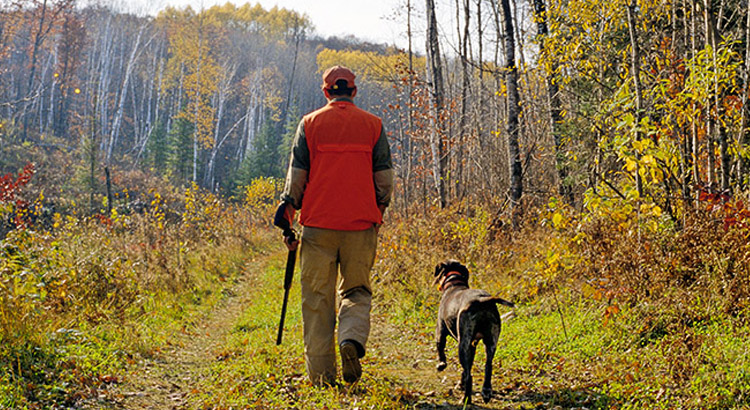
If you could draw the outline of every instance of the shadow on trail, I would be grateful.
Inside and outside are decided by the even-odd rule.
[[[565,388],[542,390],[531,389],[507,390],[494,397],[512,407],[513,408],[522,409],[569,409],[576,408],[599,409],[607,409],[611,403],[611,398],[586,387],[574,388]]]
[[[476,404],[471,404],[467,406],[462,405],[458,403],[445,403],[441,404],[429,403],[419,403],[415,404],[413,408],[416,410],[476,410],[490,410],[494,408],[490,407],[486,407],[482,405]]]
[[[459,401],[441,403],[419,402],[413,404],[413,409],[418,410],[491,410],[495,409],[514,410],[576,409],[584,408],[591,409],[607,409],[611,403],[610,397],[587,388],[563,388],[552,390],[544,390],[524,389],[497,391],[493,394],[493,399],[485,405],[478,394],[472,405],[465,406]]]

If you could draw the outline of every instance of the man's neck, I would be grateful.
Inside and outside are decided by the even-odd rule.
[[[353,103],[353,98],[349,96],[337,96],[328,100],[329,103],[333,102],[337,102],[342,101]]]

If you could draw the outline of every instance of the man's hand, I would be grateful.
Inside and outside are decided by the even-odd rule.
[[[274,217],[274,225],[282,229],[285,244],[290,251],[295,251],[299,243],[296,232],[292,229],[292,225],[294,218],[295,210],[292,205],[286,202],[282,202],[279,206]]]
[[[388,205],[379,204],[377,206],[381,214],[381,221],[383,217],[387,206]],[[376,234],[379,233],[379,230],[382,225],[382,223],[378,223],[380,224],[374,224],[374,229],[375,227]]]
[[[291,239],[294,237],[290,236],[284,236],[283,242],[288,247],[289,251],[293,251],[297,249],[297,245],[298,246],[300,241],[297,239]]]

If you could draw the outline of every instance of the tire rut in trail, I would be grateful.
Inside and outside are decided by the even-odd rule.
[[[190,408],[187,398],[200,386],[201,380],[209,375],[210,367],[214,363],[223,343],[246,306],[250,304],[251,292],[245,291],[251,288],[254,278],[249,275],[247,267],[236,283],[227,290],[225,299],[220,302],[212,310],[201,317],[192,319],[196,324],[193,328],[171,335],[172,340],[149,358],[140,358],[134,363],[120,382],[99,393],[99,398],[82,407],[86,409],[110,409],[114,410],[127,409],[174,410]],[[253,266],[253,271],[264,270],[268,265],[268,260],[274,256],[262,255],[256,261],[248,262],[246,266]]]

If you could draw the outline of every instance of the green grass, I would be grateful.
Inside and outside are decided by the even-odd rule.
[[[194,328],[200,319],[226,298],[226,291],[234,285],[247,262],[263,252],[265,235],[259,235],[250,250],[236,242],[223,245],[206,244],[187,252],[171,252],[169,243],[153,252],[137,244],[143,241],[137,231],[109,232],[77,222],[72,227],[63,229],[55,236],[30,232],[3,241],[2,245],[19,255],[13,264],[0,264],[3,303],[0,307],[3,329],[0,333],[0,409],[27,409],[73,407],[94,397],[109,386],[123,382],[123,375],[142,357],[154,357],[178,333]],[[159,252],[170,254],[161,259]],[[101,235],[110,235],[104,241]]]
[[[211,372],[204,386],[200,386],[197,393],[193,399],[199,407],[216,407],[220,408],[239,407],[263,404],[271,406],[276,405],[283,399],[282,388],[291,380],[289,375],[301,374],[303,365],[301,361],[302,355],[298,287],[294,287],[290,297],[286,320],[286,329],[283,346],[277,347],[275,343],[283,290],[282,286],[284,273],[282,268],[274,264],[250,278],[251,304],[247,305],[237,322],[231,325],[231,331],[223,342],[223,346],[217,354],[218,359],[211,367]]]

